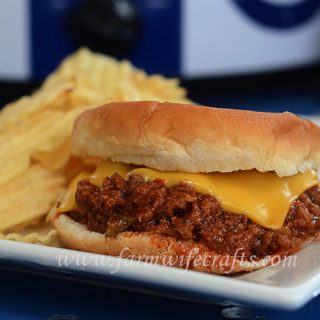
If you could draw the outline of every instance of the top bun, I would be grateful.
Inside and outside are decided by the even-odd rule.
[[[111,103],[85,112],[76,120],[73,136],[73,152],[77,155],[98,157],[114,161],[134,164],[153,168],[164,171],[203,172],[227,172],[256,169],[261,172],[274,171],[280,176],[289,176],[312,169],[318,169],[320,162],[320,128],[310,121],[302,119],[289,112],[279,113],[268,113],[207,107],[172,103],[146,102],[123,102],[121,103]]]

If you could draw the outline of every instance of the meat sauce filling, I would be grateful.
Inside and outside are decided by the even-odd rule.
[[[86,180],[79,181],[76,194],[76,209],[66,214],[72,219],[87,226],[89,230],[101,233],[111,237],[125,231],[150,232],[180,240],[192,240],[200,243],[220,254],[240,254],[247,258],[255,256],[259,259],[270,254],[288,255],[298,250],[304,242],[316,236],[320,230],[320,189],[316,187],[311,188],[305,192],[292,204],[282,228],[275,230],[267,229],[257,224],[245,216],[223,210],[215,197],[207,194],[197,193],[189,184],[183,183],[167,188],[164,181],[159,179],[147,183],[142,176],[133,175],[126,180],[116,173],[112,176],[104,179],[100,188]]]

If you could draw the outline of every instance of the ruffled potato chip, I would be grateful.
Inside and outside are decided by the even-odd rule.
[[[52,150],[42,151],[36,151],[31,155],[31,159],[35,162],[39,162],[40,163],[46,168],[53,171],[61,169],[65,167],[69,160],[71,156],[71,138],[67,137],[59,146]]]
[[[73,89],[73,85],[70,83],[61,83],[49,88],[44,88],[38,91],[32,95],[27,97],[23,97],[16,101],[7,105],[1,110],[0,115],[0,133],[5,132],[9,129],[15,129],[17,125],[24,121],[34,114],[41,113],[42,110],[50,109],[54,109],[62,103],[58,100],[64,100]]]
[[[24,235],[17,233],[7,233],[9,234],[0,233],[0,240],[9,240],[30,243],[40,244],[48,246],[56,246],[56,247],[60,245],[60,242],[57,236],[57,234],[55,230],[50,230],[44,235],[41,234],[36,232],[32,232],[25,235]]]
[[[37,91],[30,96],[22,98],[15,102],[8,104],[0,113],[0,232],[28,225],[47,214],[68,182],[80,171],[86,169],[93,170],[98,161],[94,159],[81,159],[71,156],[70,139],[74,121],[79,114],[86,110],[108,102],[148,100],[183,102],[190,102],[186,97],[186,91],[179,86],[178,79],[168,79],[159,75],[149,76],[142,70],[136,69],[127,61],[119,62],[113,58],[91,52],[86,49],[82,49],[65,59],[55,72],[48,77]],[[14,234],[0,236],[2,238],[46,244],[52,243],[46,237],[40,238],[37,234],[23,235],[19,232]]]
[[[39,164],[31,166],[26,172],[4,185],[0,186],[0,232],[3,232],[14,228],[14,227],[41,217],[47,213],[55,202],[65,183],[65,179],[61,172],[53,172],[45,168]]]
[[[130,62],[126,61],[118,62],[116,59],[99,54],[94,54],[87,49],[83,48],[65,60],[57,70],[56,72],[49,76],[43,85],[44,88],[53,87],[60,83],[74,83],[76,87],[93,92],[95,97],[93,103],[98,103],[116,101],[128,101],[151,100],[179,102],[190,102],[186,96],[186,90],[179,86],[179,81],[176,79],[168,79],[160,75],[155,75],[149,76],[142,70],[134,68]]]

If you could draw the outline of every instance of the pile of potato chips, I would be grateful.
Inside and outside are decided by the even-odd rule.
[[[39,89],[31,95],[9,104],[0,112],[0,239],[8,239],[53,245],[55,233],[46,225],[43,232],[39,229],[39,222],[43,224],[44,218],[60,197],[72,177],[87,164],[72,156],[70,152],[70,138],[74,121],[78,115],[85,110],[108,102],[121,101],[155,100],[162,101],[188,102],[185,90],[180,87],[177,79],[168,79],[158,75],[149,76],[143,71],[135,68],[127,61],[120,62],[110,57],[93,53],[86,49],[82,49],[63,61],[56,71],[47,78]],[[29,230],[31,225],[35,225],[36,233],[30,234],[23,230]]]

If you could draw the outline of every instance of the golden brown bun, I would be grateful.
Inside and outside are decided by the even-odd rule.
[[[74,221],[66,215],[63,214],[55,216],[54,225],[62,242],[69,248],[86,252],[124,257],[148,262],[189,269],[206,272],[223,274],[257,270],[262,268],[271,263],[272,258],[268,257],[257,262],[247,262],[236,259],[230,256],[220,256],[202,245],[191,241],[178,241],[172,238],[154,234],[146,233],[124,232],[113,238],[107,238],[102,234],[94,232],[88,231],[86,227]]]
[[[98,157],[115,161],[141,165],[164,171],[207,172],[217,171],[222,172],[256,169],[261,172],[274,171],[280,176],[288,176],[311,169],[317,169],[320,164],[320,128],[311,122],[300,118],[291,113],[268,113],[196,106],[172,103],[146,102],[126,102],[109,104],[85,112],[76,120],[73,137],[73,150],[76,155]]]

